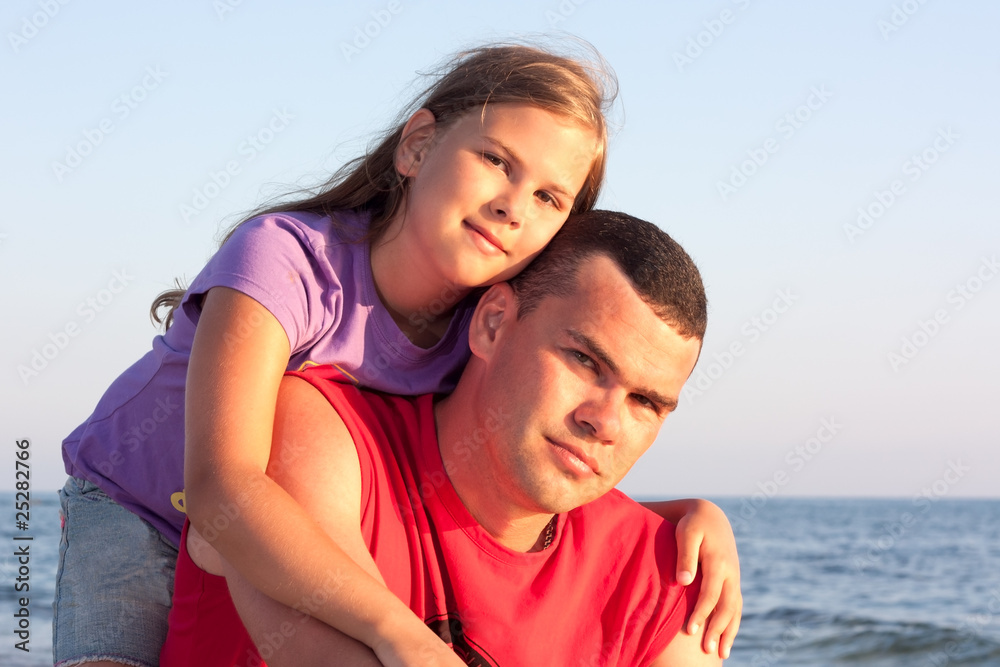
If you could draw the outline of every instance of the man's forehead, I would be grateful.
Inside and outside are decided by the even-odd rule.
[[[655,312],[642,298],[633,284],[614,260],[602,253],[581,260],[574,278],[574,286],[567,299],[578,306],[577,312],[585,319],[599,320],[613,313],[621,314],[623,303],[635,299],[642,301],[651,314]]]
[[[633,284],[615,262],[605,255],[596,255],[581,261],[575,279],[574,289],[566,296],[553,296],[540,302],[538,311],[550,313],[549,325],[563,335],[589,347],[600,354],[607,366],[618,372],[620,366],[634,366],[644,363],[654,367],[688,363],[686,348],[693,345],[700,350],[700,342],[681,336],[673,325],[662,319],[656,311],[639,293]],[[683,340],[688,342],[678,347]]]

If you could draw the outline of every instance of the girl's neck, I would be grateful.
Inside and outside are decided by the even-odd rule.
[[[469,293],[468,289],[458,287],[436,275],[429,274],[414,253],[407,251],[397,238],[381,239],[373,243],[370,252],[370,262],[377,295],[401,331],[416,346],[426,348],[431,347],[439,341],[447,329],[459,301]]]

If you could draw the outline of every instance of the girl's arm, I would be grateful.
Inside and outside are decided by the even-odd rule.
[[[206,294],[194,340],[186,384],[185,461],[186,506],[191,523],[204,536],[213,536],[212,545],[249,583],[268,596],[292,608],[299,608],[315,594],[317,582],[338,581],[335,593],[311,613],[316,618],[375,649],[378,655],[420,656],[422,647],[442,645],[441,640],[380,582],[351,560],[288,493],[265,474],[270,454],[278,388],[290,355],[288,339],[279,322],[259,303],[235,290],[216,286]],[[429,664],[403,658],[383,664],[402,665]],[[441,665],[462,665],[453,653],[455,660]],[[294,457],[286,463],[295,466]]]
[[[694,610],[690,616],[687,629],[690,634],[696,634],[710,616],[704,635],[703,650],[727,659],[740,624],[742,607],[739,563],[734,534],[729,521],[720,508],[708,501],[699,498],[640,503],[645,507],[675,524],[678,549],[676,579],[685,586],[693,581],[700,561],[702,570],[701,590]]]
[[[284,378],[279,392],[272,449],[266,474],[283,488],[344,551],[374,578],[381,578],[360,531],[360,512],[362,492],[361,474],[357,448],[340,416],[325,397],[312,385],[298,378]],[[331,595],[340,595],[341,580],[332,579],[316,584],[310,601],[296,610],[265,596],[224,563],[223,568],[233,600],[251,637],[268,650],[267,663],[273,667],[301,667],[338,664],[365,665],[398,664],[404,657],[390,655],[390,650],[380,651],[378,659],[371,649],[326,624],[303,615],[312,612],[313,605]],[[445,643],[439,640],[426,647],[436,653],[432,655],[418,655],[414,646],[406,649],[405,658],[412,663],[434,665],[462,663]]]

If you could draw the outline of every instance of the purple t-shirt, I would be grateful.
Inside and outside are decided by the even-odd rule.
[[[184,387],[190,353],[203,295],[212,287],[223,286],[238,290],[259,302],[279,321],[289,338],[291,354],[287,370],[332,363],[363,386],[393,394],[414,395],[451,391],[468,359],[468,326],[475,303],[471,297],[459,303],[445,335],[429,350],[414,346],[398,328],[376,294],[367,243],[354,241],[366,232],[367,216],[346,212],[338,215],[336,225],[329,218],[304,213],[263,215],[244,224],[227,240],[191,284],[168,332],[153,339],[153,349],[119,376],[104,394],[92,415],[63,441],[63,456],[68,474],[94,482],[119,503],[144,518],[177,545],[185,516],[183,488],[184,418]],[[252,359],[219,360],[220,367],[227,363],[252,363]]]

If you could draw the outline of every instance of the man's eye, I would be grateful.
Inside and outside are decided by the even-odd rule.
[[[571,353],[575,360],[583,365],[591,368],[595,367],[593,360],[587,355],[577,350],[571,350]]]
[[[661,411],[660,406],[646,396],[635,394],[633,399],[643,407],[651,410],[659,415]]]

